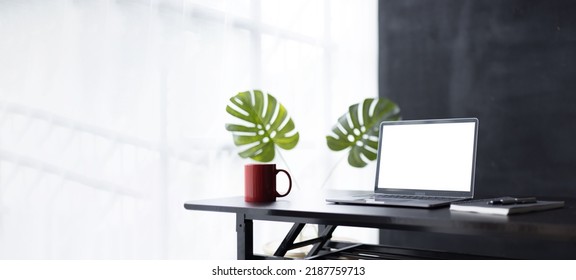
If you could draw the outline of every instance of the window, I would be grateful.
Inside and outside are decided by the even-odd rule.
[[[231,120],[224,110],[229,98],[240,91],[258,88],[274,95],[287,107],[302,137],[295,150],[285,151],[274,161],[280,166],[289,169],[296,181],[295,191],[336,187],[371,187],[375,167],[355,169],[346,165],[343,153],[333,153],[326,148],[324,136],[349,105],[377,95],[377,1],[326,0],[298,1],[279,0],[159,1],[75,1],[63,0],[29,3],[14,0],[0,2],[0,163],[0,258],[235,258],[234,217],[221,214],[184,211],[182,204],[187,200],[243,194],[243,164],[223,124]],[[218,230],[198,230],[201,224]],[[219,240],[216,245],[205,242],[210,238]]]

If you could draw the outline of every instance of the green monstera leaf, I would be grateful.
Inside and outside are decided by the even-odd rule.
[[[331,150],[338,151],[350,148],[348,158],[348,162],[351,166],[358,167],[363,167],[367,165],[367,160],[374,161],[377,157],[379,131],[379,124],[383,121],[401,120],[399,107],[390,100],[382,98],[382,99],[369,98],[360,103],[350,106],[348,112],[340,117],[337,124],[332,129],[333,135],[326,136],[328,146]]]
[[[246,149],[238,153],[243,158],[251,158],[254,160],[262,162],[269,162],[273,160],[275,156],[275,146],[288,150],[294,148],[299,140],[299,134],[295,130],[294,122],[288,117],[288,113],[285,107],[277,101],[275,97],[269,94],[265,94],[259,90],[253,90],[239,93],[230,99],[231,102],[235,107],[228,105],[225,110],[233,116],[246,122],[246,125],[236,124],[226,124],[226,129],[232,132],[235,145],[241,147],[246,147]]]

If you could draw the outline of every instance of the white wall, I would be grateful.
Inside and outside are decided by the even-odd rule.
[[[285,162],[277,157],[275,163],[290,170],[298,184],[297,192],[321,187],[367,189],[373,185],[374,164],[359,170],[346,165],[344,153],[329,152],[324,137],[349,105],[377,95],[377,1],[324,0],[302,1],[275,0],[229,1],[107,1],[85,0],[25,1],[8,0],[0,2],[0,259],[143,259],[152,258],[235,259],[234,215],[185,211],[182,202],[189,200],[243,194],[243,164],[224,125],[231,120],[225,111],[228,98],[240,91],[259,88],[276,96],[288,109],[302,138],[296,149],[282,152]],[[259,251],[263,244],[282,235],[283,226],[271,225],[258,228],[256,242]],[[374,232],[364,231],[366,239],[375,240]],[[337,171],[326,180],[334,165]]]

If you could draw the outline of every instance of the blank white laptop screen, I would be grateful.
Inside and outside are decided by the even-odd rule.
[[[381,134],[380,159],[377,188],[430,190],[441,191],[471,191],[475,136],[475,122],[465,122],[463,123],[445,123],[398,125],[385,125],[381,127]]]

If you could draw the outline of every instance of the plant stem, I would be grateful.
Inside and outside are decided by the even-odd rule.
[[[321,189],[323,189],[333,173],[336,169],[337,167],[342,161],[346,156],[348,154],[344,154],[337,162],[332,168],[329,173],[325,180],[324,181],[321,187]]]
[[[292,170],[289,166],[287,162],[282,155],[282,154],[278,148],[276,146],[275,148],[277,153],[280,157],[281,159],[289,170],[292,171]],[[293,181],[294,181],[294,186],[295,184],[296,189],[300,190],[299,184],[297,183],[296,176],[291,176]]]

